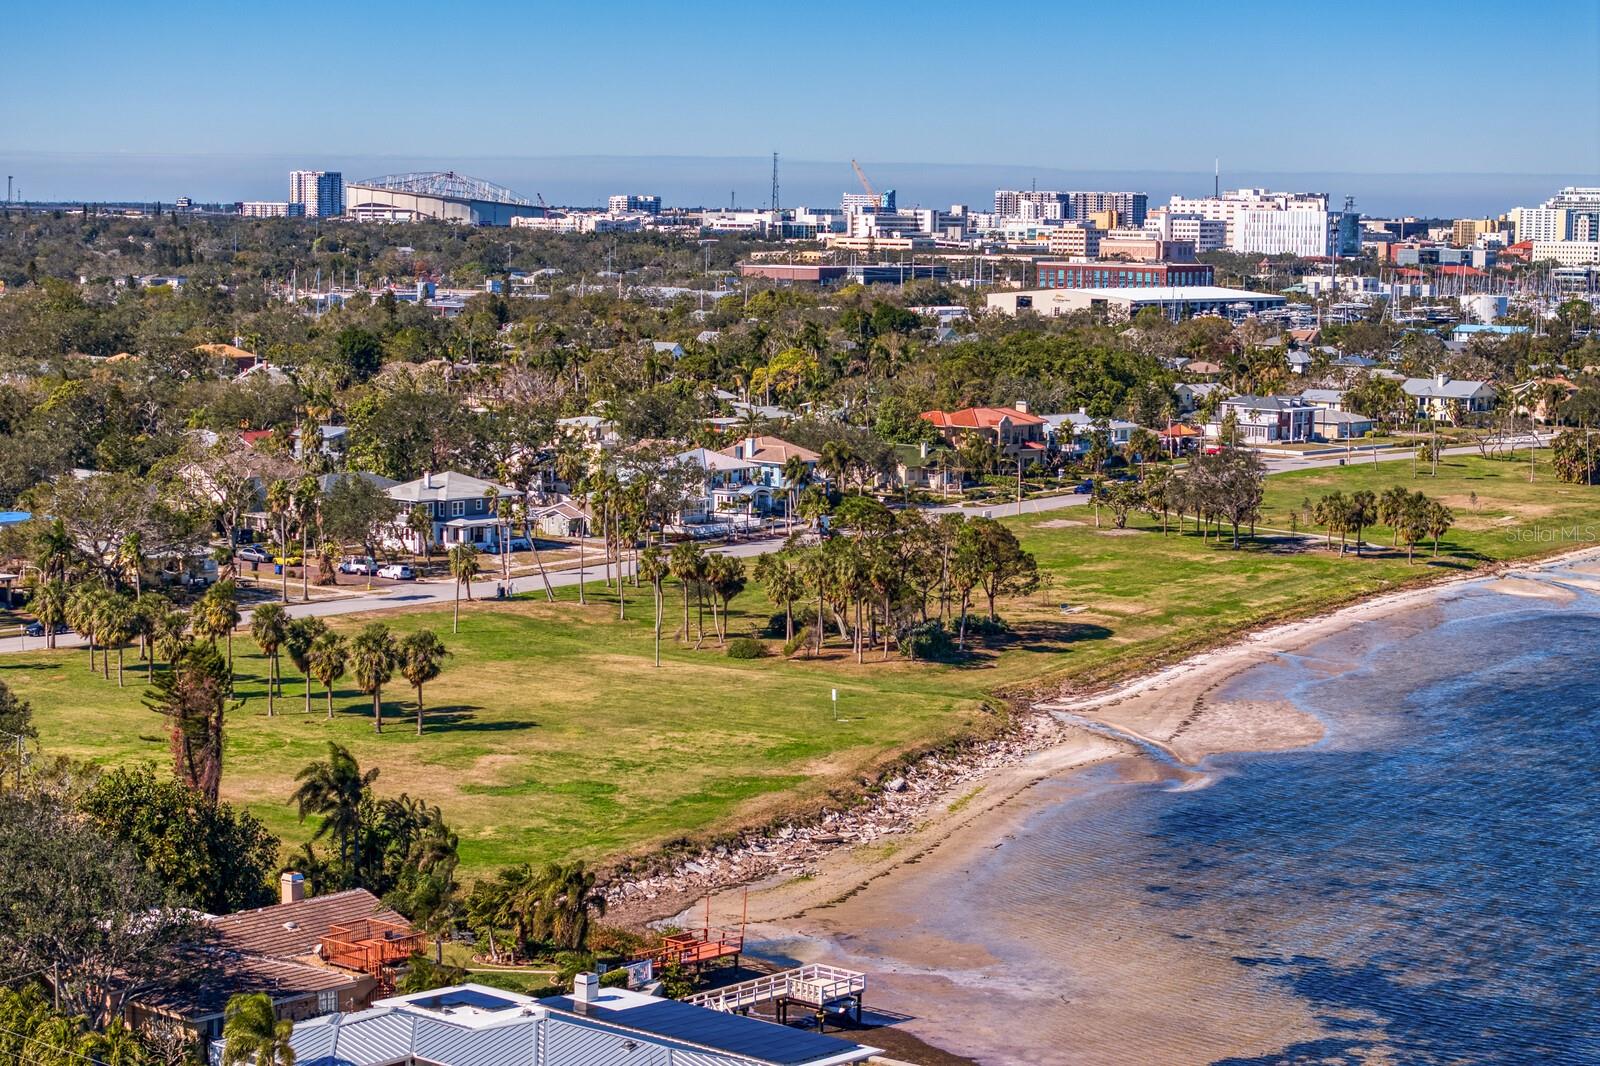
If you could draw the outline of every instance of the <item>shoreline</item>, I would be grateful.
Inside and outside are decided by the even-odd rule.
[[[1120,782],[1176,781],[1181,788],[1206,784],[1202,763],[1213,754],[1282,751],[1316,744],[1324,735],[1323,723],[1285,701],[1218,700],[1215,695],[1248,670],[1365,623],[1429,606],[1470,585],[1502,585],[1498,592],[1558,599],[1563,592],[1518,588],[1514,578],[1600,558],[1600,547],[1587,547],[1540,558],[1493,566],[1374,596],[1316,616],[1278,624],[1091,693],[1074,693],[1033,701],[1034,718],[1049,722],[995,763],[938,784],[935,794],[922,796],[912,825],[862,844],[836,845],[779,869],[686,896],[672,913],[698,921],[701,908],[681,905],[709,893],[713,923],[749,918],[752,939],[800,959],[870,969],[871,951],[864,961],[838,957],[874,939],[876,906],[889,926],[915,908],[918,876],[959,870],[990,849],[1001,847],[1030,814],[1060,799],[1059,786],[1089,788],[1081,771],[1113,762]],[[952,995],[950,972],[988,981],[996,960],[974,957],[933,936],[906,939],[882,976],[899,1008]],[[1131,982],[1160,975],[1160,967],[1180,965],[1180,952],[1151,944],[1149,959],[1105,964]],[[1317,1023],[1295,1003],[1252,1004],[1278,1031],[1311,1030]],[[1132,1021],[1089,991],[1070,1000],[1089,1018],[1111,1026]],[[935,1047],[959,1054],[976,1054],[980,1048],[954,1046],[944,1033],[922,1031],[910,1017],[908,1031]],[[1241,1040],[1241,1033],[1191,1033],[1197,1049]],[[983,1033],[1003,1061],[1005,1032]],[[1260,1054],[1275,1050],[1263,1041]]]

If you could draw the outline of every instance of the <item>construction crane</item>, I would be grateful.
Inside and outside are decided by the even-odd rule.
[[[868,196],[874,197],[875,202],[881,203],[881,198],[870,182],[860,165],[855,159],[850,159],[851,166],[857,178]]]
[[[549,217],[552,213],[550,208],[543,197],[541,193],[536,192],[536,197],[538,205],[542,210],[545,217]]]

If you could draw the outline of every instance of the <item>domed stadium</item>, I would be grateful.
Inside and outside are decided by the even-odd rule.
[[[502,186],[451,171],[439,172],[415,172],[382,176],[346,184],[346,216],[362,221],[402,222],[431,220],[444,220],[468,225],[509,226],[513,218],[543,216],[546,210]]]

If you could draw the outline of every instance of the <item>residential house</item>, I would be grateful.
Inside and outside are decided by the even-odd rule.
[[[1046,420],[1028,411],[1026,402],[1020,402],[1011,407],[975,407],[951,411],[933,410],[922,412],[919,417],[933,424],[948,444],[958,448],[963,439],[972,435],[982,436],[994,443],[1004,459],[1014,461],[1019,457],[1042,462],[1047,451]]]
[[[300,873],[282,874],[281,903],[235,914],[203,917],[209,937],[191,948],[195,965],[186,977],[174,983],[134,991],[125,998],[124,1020],[132,1026],[152,1028],[182,1027],[207,1040],[221,1036],[225,1005],[233,994],[265,993],[272,999],[277,1017],[298,1022],[318,1016],[362,1010],[376,994],[391,987],[395,967],[424,946],[426,936],[414,930],[406,919],[364,888],[307,898]]]
[[[727,448],[721,449],[718,454],[751,464],[753,469],[748,472],[744,483],[753,486],[752,493],[758,488],[766,488],[769,513],[786,514],[788,504],[787,497],[791,486],[784,476],[783,469],[791,457],[797,457],[805,464],[807,481],[813,480],[820,457],[818,453],[770,435],[750,436]]]
[[[584,415],[558,419],[556,423],[557,429],[568,438],[586,446],[591,453],[614,447],[621,442],[614,421],[595,415]]]
[[[530,512],[529,520],[534,529],[548,536],[560,538],[576,538],[589,536],[589,514],[568,498]]]
[[[467,543],[485,551],[498,549],[503,531],[491,498],[498,497],[520,498],[519,490],[455,471],[438,473],[428,472],[416,480],[392,486],[386,491],[398,506],[397,522],[390,530],[389,539],[403,545],[406,550],[421,554],[424,546],[405,522],[406,515],[418,506],[426,509],[432,520],[430,535],[431,543],[445,550],[457,544]]]
[[[1325,388],[1303,389],[1300,394],[1300,398],[1320,409],[1330,411],[1344,411],[1344,404],[1345,390]]]
[[[1304,375],[1314,362],[1314,356],[1309,352],[1298,349],[1290,349],[1286,354],[1286,358],[1290,372],[1296,375]]]
[[[316,427],[309,442],[305,439],[306,433],[303,427],[298,427],[292,432],[293,452],[295,459],[304,461],[309,450],[332,459],[338,459],[346,453],[348,442],[348,427],[327,424],[323,424]]]
[[[1177,399],[1179,415],[1186,415],[1192,413],[1204,404],[1211,395],[1226,396],[1230,391],[1226,385],[1214,382],[1181,382],[1174,386],[1174,393]]]
[[[1094,431],[1098,428],[1105,432],[1107,446],[1114,451],[1128,445],[1133,431],[1139,428],[1135,423],[1113,418],[1097,419],[1088,415],[1084,407],[1077,411],[1064,414],[1051,414],[1043,416],[1046,423],[1046,443],[1057,453],[1071,457],[1082,456],[1092,447]]]
[[[932,446],[925,442],[914,445],[894,445],[896,482],[901,487],[943,494],[960,491],[962,478],[960,473],[948,459],[950,453],[948,449]]]
[[[624,988],[601,988],[595,973],[578,974],[572,994],[541,999],[482,985],[464,984],[379,1000],[368,1011],[298,1022],[288,1039],[298,1066],[567,1066],[621,1064],[644,1066],[844,1066],[869,1060],[880,1050],[837,1037]],[[222,1044],[212,1044],[212,1061],[220,1061]]]
[[[1230,413],[1237,422],[1237,437],[1232,443],[1249,446],[1261,444],[1307,442],[1315,438],[1315,407],[1297,396],[1256,396],[1244,395],[1225,399],[1220,404],[1216,416],[1206,426],[1206,437],[1215,440],[1221,439],[1223,423]]]
[[[702,525],[721,521],[747,525],[755,515],[771,513],[773,509],[774,488],[761,482],[757,474],[762,469],[753,462],[710,449],[696,448],[673,457],[678,464],[695,470],[700,481],[700,493],[685,501],[676,519],[679,525]]]
[[[1494,407],[1496,392],[1495,387],[1486,381],[1453,380],[1441,372],[1432,378],[1407,378],[1402,383],[1402,390],[1415,401],[1417,417],[1453,422],[1465,415],[1490,411]]]
[[[1324,440],[1333,441],[1348,440],[1362,437],[1374,430],[1375,422],[1366,416],[1338,409],[1318,406],[1313,413],[1317,436]]]
[[[672,341],[657,341],[653,340],[648,342],[654,353],[667,355],[675,361],[684,358],[685,351],[680,343]]]

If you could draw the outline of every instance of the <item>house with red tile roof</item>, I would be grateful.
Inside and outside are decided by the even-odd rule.
[[[973,407],[951,411],[933,410],[922,412],[919,417],[933,425],[951,446],[959,446],[964,438],[974,434],[989,438],[1005,458],[1014,460],[1020,456],[1042,461],[1046,452],[1046,419],[1030,413],[1025,402],[1014,406],[1002,407]]]

